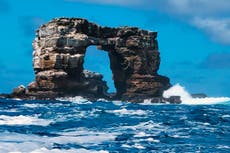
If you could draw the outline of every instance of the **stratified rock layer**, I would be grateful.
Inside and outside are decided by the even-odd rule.
[[[102,79],[102,75],[90,72],[83,71],[84,57],[88,46],[95,45],[100,49],[108,52],[110,61],[110,65],[113,75],[114,82],[117,92],[117,98],[125,100],[133,100],[136,98],[142,98],[161,97],[163,91],[169,88],[170,84],[168,78],[157,74],[158,68],[159,70],[160,59],[156,37],[157,37],[157,33],[144,30],[134,27],[121,27],[117,28],[103,27],[79,18],[58,18],[40,27],[36,34],[36,38],[33,43],[34,52],[33,53],[33,66],[36,76],[35,81],[28,86],[27,90],[27,94],[36,96],[37,95],[44,97],[55,96],[71,96],[82,95],[98,97],[106,97],[108,88],[106,84]]]

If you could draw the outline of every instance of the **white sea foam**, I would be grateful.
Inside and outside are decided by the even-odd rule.
[[[56,133],[60,135],[61,136],[49,138],[49,141],[61,144],[76,143],[86,147],[87,146],[98,145],[106,141],[111,141],[115,139],[120,133],[112,132],[106,132],[96,131],[92,131],[86,128],[75,128],[71,129],[68,129],[61,132]]]
[[[120,147],[127,148],[131,148],[133,147],[127,144],[122,144],[122,146]]]
[[[112,101],[114,105],[120,106],[124,104],[122,101],[121,101],[116,100]],[[126,104],[127,104],[127,103],[126,102]]]
[[[23,100],[19,98],[12,98],[12,100],[21,101]]]
[[[84,98],[80,96],[76,96],[74,97],[66,97],[56,98],[56,100],[63,101],[68,101],[79,104],[91,104],[93,103]]]
[[[222,149],[230,149],[230,146],[224,145],[218,145],[217,148]]]
[[[230,115],[226,114],[227,115],[223,115],[222,118],[230,118]]]
[[[152,104],[151,99],[146,99],[143,101],[144,102],[139,104],[143,105],[152,105],[153,103]]]
[[[151,135],[144,133],[146,132],[140,132],[136,134],[135,133],[134,137],[146,137]]]
[[[147,138],[146,140],[150,142],[152,142],[159,143],[160,141],[161,140],[156,140],[152,138]]]
[[[83,149],[67,149],[69,150],[61,149],[49,149],[45,147],[39,146],[38,144],[30,143],[10,143],[2,143],[0,147],[0,149],[1,153],[109,153],[108,151],[102,150],[98,151]]]
[[[27,103],[22,106],[26,107],[31,108],[44,107],[46,105],[44,104],[29,104]]]
[[[2,112],[18,112],[18,109],[14,108],[10,108],[12,109],[8,109],[0,110]]]
[[[133,145],[124,144],[120,147],[127,148],[134,148],[141,149],[145,149],[145,147],[140,144],[136,143]]]
[[[144,99],[144,101],[140,103],[137,104],[142,105],[162,105],[169,104],[169,102],[163,103],[156,103],[150,102],[153,100],[151,99]]]
[[[40,136],[32,134],[28,134],[10,133],[8,132],[4,133],[0,133],[0,153],[16,152],[19,153],[63,153],[61,152],[70,153],[78,153],[76,152],[85,153],[108,153],[108,151],[102,150],[97,151],[93,150],[79,149],[73,149],[65,150],[64,148],[61,150],[57,149],[53,149],[53,145],[56,143],[65,145],[66,144],[79,144],[84,147],[92,146],[96,146],[99,145],[104,142],[113,141],[120,133],[93,131],[88,130],[84,128],[75,128],[77,129],[73,129],[70,131],[65,131],[57,133],[57,134],[61,135],[56,137]]]
[[[136,125],[128,126],[124,126],[120,127],[121,129],[128,130],[134,130],[135,132],[139,132],[139,136],[140,134],[140,132],[144,132],[143,131],[151,129],[152,133],[157,134],[158,134],[163,131],[167,130],[167,126],[162,125],[159,123],[155,123],[152,121],[148,121],[146,122],[142,122]],[[145,132],[146,136],[148,136],[147,132],[146,134]],[[141,133],[142,134],[144,133]]]
[[[147,115],[147,112],[142,110],[127,110],[126,108],[122,108],[122,109],[110,111],[108,111],[106,112],[113,113],[114,113],[121,116],[124,115]]]
[[[67,133],[59,133],[64,135],[61,135],[63,136],[49,138],[50,141],[53,142],[61,144],[65,144],[70,143],[70,142],[79,144],[87,146],[89,145],[89,146],[94,144],[97,145],[102,143],[102,142],[114,140],[115,139],[117,134],[113,133],[96,132],[84,131],[78,131],[78,132],[71,133],[73,132]]]
[[[173,138],[190,138],[190,136],[187,136],[175,134],[176,135],[172,135]]]
[[[39,118],[35,116],[36,117],[26,116],[21,115],[17,116],[12,116],[0,115],[0,125],[36,125],[45,126],[49,125],[52,121],[48,120],[40,119]]]
[[[109,102],[109,101],[103,98],[99,98],[97,101],[105,102]]]
[[[115,105],[119,106],[123,105],[123,102],[118,100],[116,100],[110,101],[103,98],[101,98],[96,101],[105,102],[111,102]]]
[[[135,148],[140,149],[145,149],[145,147],[140,144],[136,143],[132,146]]]
[[[230,98],[228,97],[214,97],[198,98],[192,98],[192,96],[186,91],[184,87],[183,87],[179,84],[177,84],[175,85],[169,89],[167,90],[163,93],[163,97],[168,98],[171,96],[180,96],[182,101],[182,104],[197,105],[204,105],[215,104],[222,103],[230,101]]]
[[[64,153],[62,152],[69,153],[109,153],[108,151],[104,151],[104,150],[97,151],[82,149],[71,149],[67,150],[53,149],[49,150],[49,149],[42,147],[44,148],[37,149],[29,153]]]

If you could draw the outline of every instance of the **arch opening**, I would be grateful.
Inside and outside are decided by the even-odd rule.
[[[106,81],[108,88],[109,86],[108,93],[116,93],[116,89],[114,83],[112,71],[110,67],[110,61],[109,56],[107,51],[102,50],[98,50],[96,46],[91,46],[87,47],[84,59],[83,68],[84,70],[88,70],[94,72],[99,73],[103,75],[103,80]]]

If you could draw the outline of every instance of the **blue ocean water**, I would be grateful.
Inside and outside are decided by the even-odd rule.
[[[111,102],[103,100],[95,102],[91,102],[78,97],[57,101],[28,101],[0,99],[0,153],[16,152],[19,153],[108,153],[106,152],[117,153],[135,152],[146,153],[184,152],[221,153],[230,152],[230,102],[208,105],[189,105],[181,104],[177,105],[165,104],[158,105],[149,103],[135,104],[126,102],[114,101]]]

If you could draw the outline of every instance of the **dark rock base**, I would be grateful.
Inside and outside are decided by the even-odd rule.
[[[21,95],[15,95],[14,93],[10,94],[0,94],[0,98],[18,99],[27,100],[55,100],[61,97],[71,97],[80,96],[90,101],[94,101],[95,102],[99,100],[100,99],[104,99],[109,101],[118,100],[130,102],[137,103],[141,103],[147,101],[153,103],[162,103],[179,104],[182,102],[180,98],[180,96],[171,96],[170,98],[158,97],[148,98],[150,97],[137,97],[133,99],[123,98],[121,99],[116,96],[116,94],[107,94],[107,96],[101,97],[94,97],[96,96],[91,94],[73,95],[67,95],[69,96],[63,95],[58,95],[55,93],[50,93],[44,92],[46,93],[38,92],[40,93],[32,94],[27,94],[25,93]]]

